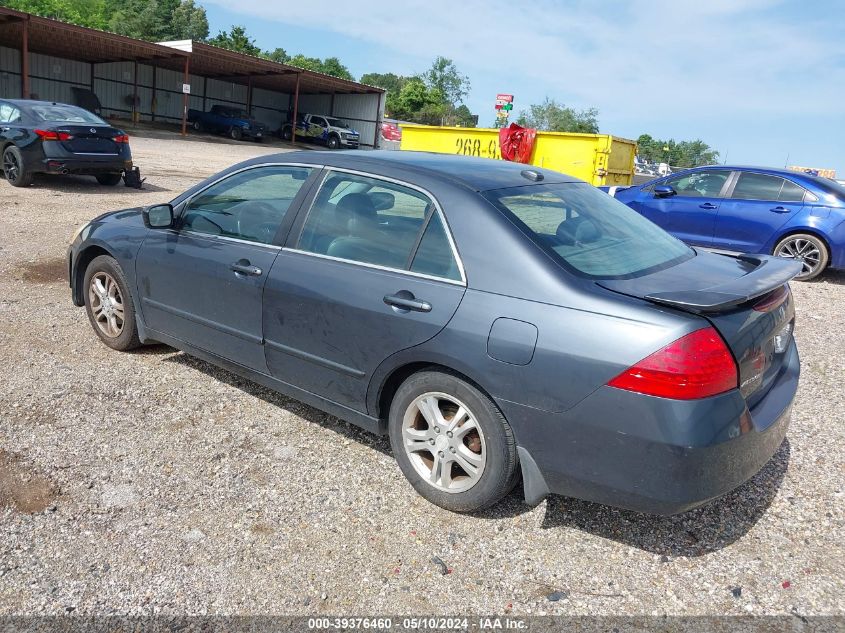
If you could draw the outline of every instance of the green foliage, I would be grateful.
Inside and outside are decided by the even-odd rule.
[[[3,0],[0,4],[16,10],[27,12],[42,16],[56,19],[92,28],[105,29],[109,25],[105,9],[106,0]]]
[[[360,80],[361,82],[369,85],[383,88],[388,91],[388,100],[392,94],[398,95],[404,85],[410,78],[404,76],[400,76],[393,73],[365,73]]]
[[[203,41],[208,37],[209,31],[209,27],[207,17],[204,8],[195,6],[194,0],[184,0],[172,11],[170,26],[173,36],[165,39],[189,39],[197,41]]]
[[[434,61],[428,71],[424,72],[423,79],[430,88],[438,90],[443,95],[444,103],[454,107],[463,102],[463,98],[469,94],[470,82],[468,77],[459,73],[453,61],[439,55]]]
[[[253,39],[247,35],[245,27],[241,26],[232,26],[229,32],[220,31],[217,36],[208,40],[209,44],[249,55],[258,56],[262,54],[262,50],[258,47]]]
[[[265,51],[263,54],[264,57],[273,61],[281,63],[289,63],[290,57],[284,48],[277,48],[272,51]]]
[[[599,129],[598,122],[598,110],[594,108],[578,111],[547,97],[542,104],[532,104],[527,112],[522,110],[517,121],[519,125],[544,131],[586,133],[598,133]]]
[[[297,67],[333,76],[344,79],[355,80],[347,67],[344,66],[337,57],[331,57],[324,60],[314,57],[308,57],[302,54],[298,54],[283,62]]]
[[[699,139],[691,141],[677,141],[673,139],[665,140],[656,139],[647,134],[643,134],[637,140],[639,157],[648,161],[659,163],[664,162],[676,167],[686,168],[714,164],[718,161],[719,153]]]

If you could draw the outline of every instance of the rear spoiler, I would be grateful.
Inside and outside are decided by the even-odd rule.
[[[785,284],[802,272],[802,264],[793,260],[765,255],[737,255],[737,259],[755,265],[754,269],[747,274],[723,284],[700,290],[663,292],[648,294],[644,298],[653,302],[697,312],[717,312],[736,306],[772,291]]]
[[[673,290],[666,292],[651,292],[647,294],[632,293],[630,288],[625,288],[625,281],[601,281],[599,285],[615,292],[641,297],[649,301],[693,312],[721,312],[779,288],[801,272],[802,268],[800,262],[768,255],[736,255],[736,259],[754,266],[747,274],[724,283],[697,290]]]

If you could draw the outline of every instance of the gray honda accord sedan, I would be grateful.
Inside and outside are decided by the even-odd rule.
[[[435,504],[453,511],[475,511],[499,502],[521,479],[526,501],[535,504],[551,492],[651,513],[676,514],[726,493],[751,477],[768,461],[785,437],[799,376],[799,358],[792,335],[795,313],[788,281],[802,270],[798,263],[764,255],[723,256],[691,249],[602,191],[561,173],[508,162],[412,152],[306,152],[264,156],[241,163],[193,187],[168,204],[111,212],[94,219],[75,235],[67,258],[73,303],[85,307],[94,331],[109,348],[123,350],[160,341],[377,433],[388,434],[400,468],[415,490]]]

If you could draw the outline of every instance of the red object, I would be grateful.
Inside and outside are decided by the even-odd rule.
[[[112,138],[115,143],[129,143],[129,139],[128,135],[119,135]]]
[[[782,588],[787,589],[789,589],[791,586],[791,582],[787,580],[782,582]]]
[[[536,129],[524,128],[513,122],[509,127],[499,129],[499,136],[500,150],[503,159],[526,164],[530,162],[536,136]]]
[[[394,141],[401,141],[402,134],[401,129],[396,123],[386,121],[381,124],[381,135],[385,140]]]
[[[65,132],[59,132],[52,130],[45,130],[37,129],[33,131],[44,141],[66,141],[72,139],[72,137],[69,133]]]
[[[513,96],[514,95],[510,94],[498,93],[496,99],[498,101],[505,101],[512,102],[513,100]]]
[[[719,335],[711,326],[691,333],[673,342],[624,371],[608,383],[609,386],[654,396],[683,400],[710,397],[737,388],[738,384],[737,366],[729,350]]]

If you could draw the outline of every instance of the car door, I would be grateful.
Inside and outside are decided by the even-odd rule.
[[[316,116],[312,116],[309,121],[307,135],[312,138],[318,140],[324,140],[327,136],[327,125],[326,120],[322,117]]]
[[[339,170],[329,170],[302,223],[302,228],[292,230],[288,247],[283,249],[270,271],[264,295],[264,333],[268,368],[274,377],[363,413],[369,379],[380,363],[395,352],[423,343],[437,334],[450,320],[465,293],[465,277],[442,213],[432,196],[412,185]]]
[[[141,311],[147,327],[255,370],[266,372],[263,348],[262,317],[262,294],[267,275],[280,250],[280,237],[286,232],[315,172],[313,167],[289,165],[264,165],[249,168],[230,174],[193,195],[179,210],[179,219],[175,229],[149,232],[138,254],[136,272]]]
[[[689,244],[704,246],[710,246],[712,242],[716,216],[731,172],[723,169],[706,169],[683,173],[658,182],[654,185],[644,189],[634,208],[651,221]],[[655,191],[655,186],[670,186],[675,194],[665,195]]]
[[[807,192],[804,188],[789,179],[774,175],[747,171],[738,171],[729,194],[721,203],[717,216],[713,247],[726,250],[741,252],[760,252],[781,226],[802,209]]]

